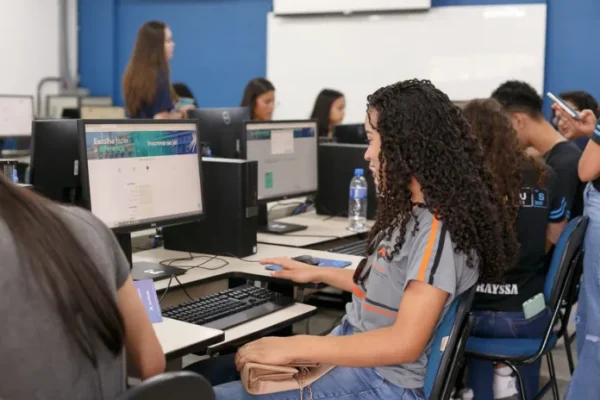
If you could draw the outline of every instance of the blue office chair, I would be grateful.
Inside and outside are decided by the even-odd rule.
[[[192,400],[215,400],[215,395],[211,385],[203,376],[189,371],[178,371],[176,372],[169,372],[161,374],[144,381],[140,384],[126,391],[118,400],[162,400],[167,399]]]
[[[424,390],[426,398],[438,400],[449,400],[459,370],[467,340],[471,329],[472,319],[470,312],[475,292],[475,286],[453,300],[448,311],[437,330],[434,337],[426,371]]]
[[[517,378],[521,400],[526,400],[526,395],[524,383],[516,365],[533,363],[545,355],[547,359],[550,376],[550,380],[534,398],[538,399],[543,397],[548,390],[552,388],[554,399],[558,400],[559,396],[553,358],[551,352],[568,323],[568,318],[564,319],[564,313],[560,312],[565,303],[564,301],[567,293],[572,288],[572,284],[582,252],[584,237],[588,222],[588,217],[579,217],[570,221],[563,231],[556,245],[546,278],[544,289],[544,295],[546,303],[552,313],[552,317],[544,336],[536,339],[495,339],[471,337],[467,340],[466,357],[490,361],[496,363],[503,363],[509,366],[515,374]],[[561,315],[561,331],[555,332],[554,328],[558,320]]]

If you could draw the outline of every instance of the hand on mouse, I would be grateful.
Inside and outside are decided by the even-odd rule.
[[[283,268],[280,271],[271,271],[271,276],[282,279],[286,279],[298,283],[320,283],[319,273],[320,275],[320,268],[296,261],[290,258],[282,257],[272,258],[260,260],[261,265],[277,265]]]

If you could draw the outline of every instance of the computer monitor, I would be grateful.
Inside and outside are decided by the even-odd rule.
[[[48,95],[46,99],[46,116],[50,118],[54,118],[58,119],[62,118],[64,109],[79,109],[79,96],[75,95]]]
[[[79,120],[81,150],[81,173],[84,203],[87,208],[114,231],[127,256],[131,259],[131,243],[130,232],[185,223],[200,220],[204,213],[201,168],[201,158],[198,153],[196,121],[188,120]],[[144,263],[133,266],[132,275],[140,270],[155,277],[165,270],[161,265]]]
[[[64,109],[75,109],[79,110],[82,106],[112,106],[113,102],[111,97],[107,96],[81,96],[74,94],[62,94],[58,95],[49,95],[46,99],[46,116],[52,118],[63,118]],[[66,116],[72,116],[72,111],[67,111],[68,115]]]
[[[125,119],[126,117],[125,109],[123,107],[109,106],[82,106],[80,110],[80,117],[83,119]]]
[[[82,206],[82,198],[81,183],[79,171],[79,162],[80,158],[78,124],[77,120],[66,119],[62,120],[49,119],[47,120],[34,120],[32,126],[32,142],[30,180],[36,192],[54,201]]]
[[[208,108],[189,110],[187,113],[187,118],[198,120],[198,128],[203,141],[210,149],[211,155],[223,158],[241,158],[241,143],[244,136],[244,122],[250,119],[250,113],[248,107],[235,107],[233,108]]]
[[[368,142],[365,128],[364,124],[342,124],[333,126],[333,135],[337,143],[354,144],[365,144]]]
[[[301,225],[286,224],[279,222],[268,222],[267,209],[266,204],[273,201],[313,194],[318,191],[317,122],[313,120],[300,120],[298,121],[249,121],[245,123],[245,139],[242,143],[242,154],[245,159],[258,162],[258,188],[259,216],[259,230],[264,232],[282,234],[307,229]]]
[[[79,104],[80,107],[88,106],[93,107],[108,107],[113,105],[112,97],[108,96],[81,96]]]
[[[319,163],[319,190],[315,200],[316,214],[340,217],[348,215],[348,190],[351,180],[354,176],[354,172],[356,168],[368,169],[368,162],[363,158],[369,145],[363,144],[328,143],[319,145],[318,155]],[[365,173],[367,184],[367,219],[374,220],[376,216],[377,197],[375,184],[372,173]]]
[[[14,153],[20,151],[26,151],[30,149],[31,133],[31,123],[34,118],[33,97],[24,95],[0,95],[0,150],[10,150]]]
[[[33,96],[7,95],[0,95],[0,137],[20,137],[24,136],[31,137],[32,121],[34,119]]]

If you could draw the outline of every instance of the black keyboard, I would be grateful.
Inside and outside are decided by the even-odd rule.
[[[162,310],[162,316],[220,330],[225,330],[269,314],[294,304],[294,300],[263,288],[245,285],[207,296]]]
[[[367,239],[361,240],[347,244],[327,250],[329,252],[341,254],[353,255],[358,256],[364,256],[366,252],[367,246]]]

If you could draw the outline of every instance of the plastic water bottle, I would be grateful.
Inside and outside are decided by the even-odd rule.
[[[12,171],[12,179],[13,183],[18,184],[19,182],[17,169],[15,166]]]
[[[354,172],[354,176],[350,183],[350,192],[349,199],[348,218],[349,222],[348,229],[352,231],[361,231],[366,229],[367,199],[367,182],[364,176],[364,170],[357,168]]]

